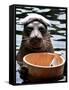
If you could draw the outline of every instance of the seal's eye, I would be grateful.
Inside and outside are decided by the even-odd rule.
[[[27,27],[27,31],[30,31],[30,33],[33,29],[33,27]]]
[[[24,30],[24,32],[28,37],[33,29],[33,27],[25,27]]]
[[[46,29],[43,27],[39,27],[39,31],[43,34],[47,33],[46,32]]]

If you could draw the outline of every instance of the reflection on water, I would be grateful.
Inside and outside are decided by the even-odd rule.
[[[51,39],[53,46],[55,50],[55,52],[56,52],[62,55],[65,59],[66,61],[66,54],[65,56],[66,52],[66,30],[67,32],[66,27],[66,9],[64,8],[59,9],[61,8],[50,8],[46,7],[48,8],[43,7],[45,8],[39,7],[29,7],[31,6],[27,7],[25,6],[22,8],[16,8],[16,51],[17,49],[16,53],[17,52],[20,46],[22,38],[23,25],[21,24],[20,20],[24,18],[27,14],[32,13],[37,13],[43,15],[50,21],[51,25],[50,28],[48,25],[48,30],[51,34]]]

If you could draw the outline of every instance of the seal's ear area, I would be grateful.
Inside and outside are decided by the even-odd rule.
[[[51,25],[50,21],[41,15],[34,13],[29,13],[31,14],[27,14],[29,15],[24,18],[25,19],[20,19],[19,23],[20,21],[20,24],[24,24],[29,23],[32,21],[37,20],[44,23],[46,25],[52,26]]]

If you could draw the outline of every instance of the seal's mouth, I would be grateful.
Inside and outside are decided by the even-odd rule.
[[[31,48],[34,49],[38,50],[42,48],[42,46],[40,42],[36,43],[30,44]]]
[[[31,38],[30,41],[30,46],[35,49],[40,49],[41,47],[42,40],[43,39],[39,38],[35,37],[37,38]]]

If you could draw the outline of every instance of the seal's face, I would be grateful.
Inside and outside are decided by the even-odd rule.
[[[47,27],[42,23],[38,21],[34,21],[30,23],[28,23],[28,24],[24,26],[24,38],[27,38],[26,42],[25,42],[27,46],[33,48],[37,49],[42,47],[43,45],[43,39],[47,31]]]

